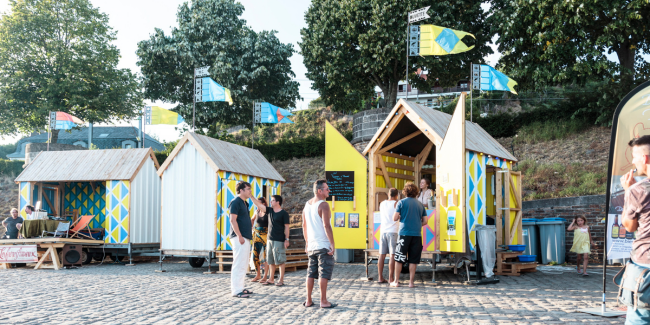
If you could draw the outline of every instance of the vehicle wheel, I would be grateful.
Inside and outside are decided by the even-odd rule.
[[[201,258],[191,257],[189,259],[189,263],[193,268],[197,268],[202,267],[205,262],[205,258]]]
[[[91,263],[93,256],[93,254],[90,254],[87,249],[82,249],[82,254],[81,258],[82,260],[82,264],[86,265]]]
[[[102,261],[104,257],[104,253],[100,253],[102,252],[98,253],[93,253],[89,255],[92,255],[92,259],[98,262],[100,262]],[[107,254],[106,256],[108,256]]]

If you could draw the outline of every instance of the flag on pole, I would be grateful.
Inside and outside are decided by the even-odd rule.
[[[177,125],[185,121],[184,120],[183,117],[176,113],[158,106],[151,106],[150,109],[147,106],[145,113],[145,121],[147,125],[157,125],[162,124],[173,125]]]
[[[84,122],[78,118],[69,114],[62,112],[56,112],[55,126],[54,129],[58,129],[67,130],[71,129],[77,125],[80,124],[84,124]]]
[[[474,89],[487,90],[487,91],[491,90],[510,91],[516,95],[517,93],[514,88],[517,84],[517,82],[507,76],[506,75],[487,65],[474,65],[474,70],[478,66],[480,66],[480,78],[477,84],[473,85]]]
[[[230,90],[222,86],[215,81],[209,77],[205,77],[197,79],[197,85],[199,80],[201,80],[200,84],[201,93],[200,100],[197,99],[197,102],[221,101],[230,103],[228,104],[233,106],[233,101],[231,95]]]
[[[261,118],[260,123],[294,123],[286,117],[294,115],[287,110],[273,105],[264,101],[261,105]]]
[[[474,34],[433,25],[415,25],[410,27],[409,32],[409,56],[426,56],[437,55],[435,56],[461,53],[471,50],[474,46],[469,47],[460,40],[465,36],[470,36],[475,39]]]

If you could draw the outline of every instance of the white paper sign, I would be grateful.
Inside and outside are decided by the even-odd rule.
[[[202,77],[207,76],[209,75],[208,71],[210,67],[211,66],[203,66],[205,67],[196,68],[195,71],[194,76],[197,77]]]
[[[37,245],[14,245],[10,246],[0,246],[0,263],[19,263],[38,262]]]

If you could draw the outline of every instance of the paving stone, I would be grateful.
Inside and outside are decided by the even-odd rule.
[[[342,324],[566,324],[624,324],[624,318],[603,318],[575,312],[579,308],[600,307],[602,278],[598,276],[583,278],[571,273],[557,274],[532,273],[517,277],[502,276],[499,284],[483,286],[462,285],[451,271],[438,272],[438,285],[431,284],[430,267],[419,266],[416,281],[417,288],[391,288],[386,285],[360,280],[365,274],[365,266],[358,264],[337,264],[333,278],[328,288],[328,300],[340,304],[336,309],[327,310],[318,308],[320,292],[316,284],[313,294],[314,307],[304,308],[301,304],[305,299],[305,270],[287,273],[284,287],[268,286],[251,283],[246,287],[255,292],[250,299],[240,299],[229,296],[230,274],[203,274],[204,270],[191,268],[187,262],[170,261],[164,264],[165,273],[153,272],[159,267],[157,263],[144,263],[131,267],[93,264],[77,269],[56,271],[21,268],[0,271],[3,281],[0,294],[7,301],[0,316],[0,323],[5,324],[209,324],[292,324],[297,323]],[[614,308],[617,290],[608,285],[608,305]],[[376,278],[376,266],[372,266],[370,275]],[[597,274],[598,268],[591,272]]]

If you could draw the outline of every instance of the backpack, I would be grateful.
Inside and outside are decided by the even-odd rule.
[[[613,280],[615,284],[619,287],[618,300],[626,306],[630,307],[645,309],[650,309],[650,290],[647,289],[650,287],[650,268],[646,268],[635,264],[633,262],[629,261],[616,275]]]

